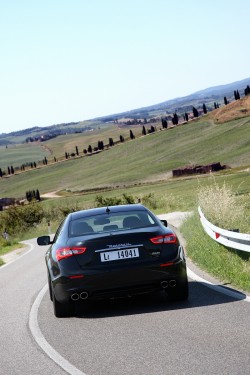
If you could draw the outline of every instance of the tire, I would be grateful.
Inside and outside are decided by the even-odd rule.
[[[52,298],[54,311],[54,315],[58,318],[61,318],[68,317],[72,316],[73,310],[73,306],[71,302],[62,303],[58,302],[55,296],[54,292],[52,292]]]
[[[48,275],[48,284],[49,292],[50,300],[53,301],[52,289],[50,275],[49,277],[49,272]]]
[[[179,284],[174,288],[171,290],[168,289],[166,292],[167,292],[170,300],[173,301],[184,301],[188,300],[189,294],[189,287],[188,282],[186,279],[185,281]]]

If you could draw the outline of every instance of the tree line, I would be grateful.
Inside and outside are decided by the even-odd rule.
[[[6,171],[3,171],[0,167],[0,178],[7,175],[13,175],[19,171],[23,172],[27,169],[30,170],[35,168],[39,165],[48,166],[48,160],[46,155],[43,160],[37,162],[35,161],[23,164],[18,167],[8,166]],[[88,147],[83,149],[82,152],[85,156],[86,155],[99,152],[109,148],[120,142],[121,143],[125,142],[125,139],[123,135],[119,135],[119,140],[115,141],[111,136],[106,144],[101,140],[99,140],[96,146],[88,145]],[[203,103],[202,108],[198,109],[193,105],[189,113],[185,112],[182,116],[184,122],[188,122],[191,114],[191,118],[197,118],[202,115],[208,113],[208,109],[205,103]],[[168,129],[169,124],[178,125],[180,121],[180,116],[175,112],[172,116],[162,117],[161,120],[162,129]],[[143,136],[154,133],[157,129],[156,130],[156,126],[152,125],[146,128],[145,125],[150,123],[144,120],[144,125],[141,121],[136,123],[142,125],[142,134]],[[75,151],[70,153],[66,151],[64,157],[67,161],[67,159],[76,157],[80,156],[80,152],[77,145],[75,147]],[[238,90],[234,90],[234,96],[235,100],[240,100],[240,95]],[[129,137],[131,141],[136,138],[131,128],[129,131]],[[249,84],[244,91],[245,96],[250,95],[250,89]],[[220,108],[218,102],[214,102],[214,109]],[[225,95],[224,100],[225,105],[229,104],[229,101]],[[54,164],[58,161],[56,157],[54,157]]]

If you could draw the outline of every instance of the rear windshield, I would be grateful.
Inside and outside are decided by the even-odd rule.
[[[69,236],[80,236],[85,234],[89,234],[93,232],[106,232],[123,230],[140,228],[157,225],[154,218],[146,211],[131,211],[127,212],[112,213],[97,215],[81,218],[74,220],[70,223],[69,232]]]

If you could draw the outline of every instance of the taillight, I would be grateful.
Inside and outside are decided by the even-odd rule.
[[[177,238],[175,234],[167,234],[169,235],[160,236],[153,238],[150,239],[151,242],[155,244],[164,244],[177,243]]]
[[[64,247],[56,250],[56,259],[59,261],[63,259],[69,258],[70,257],[74,255],[78,255],[82,254],[86,251],[86,247]]]

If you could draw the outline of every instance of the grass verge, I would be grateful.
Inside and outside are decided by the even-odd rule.
[[[212,275],[219,278],[223,282],[226,284],[230,284],[239,289],[250,292],[250,254],[235,250],[226,248],[211,239],[204,231],[200,222],[198,212],[195,212],[194,214],[185,220],[180,229],[186,241],[186,247],[188,255],[193,262]]]
[[[6,240],[1,238],[0,240],[0,265],[1,267],[4,263],[5,264],[2,258],[1,257],[2,256],[14,250],[24,247],[24,245],[19,243],[18,240]]]

